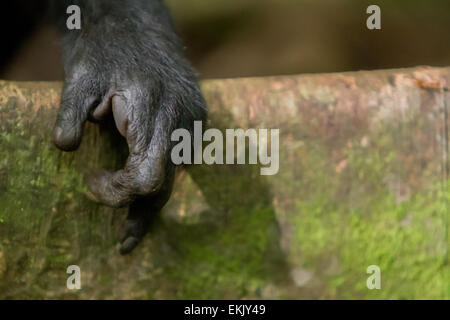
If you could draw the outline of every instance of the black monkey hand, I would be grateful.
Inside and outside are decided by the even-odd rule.
[[[118,130],[126,138],[129,148],[129,155],[125,167],[117,172],[97,171],[89,180],[90,197],[99,202],[116,207],[125,206],[136,200],[147,198],[154,199],[153,203],[164,203],[151,209],[158,210],[167,200],[174,169],[170,156],[172,144],[171,133],[178,128],[192,130],[194,121],[204,119],[206,115],[205,103],[199,89],[195,75],[183,54],[183,49],[173,29],[165,6],[158,0],[126,2],[127,6],[120,1],[79,1],[84,19],[81,30],[68,30],[63,37],[63,50],[66,78],[61,100],[61,104],[54,131],[54,141],[59,148],[66,151],[75,150],[81,142],[84,123],[90,117],[100,121],[112,112]]]

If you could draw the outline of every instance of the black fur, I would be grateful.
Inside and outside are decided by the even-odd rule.
[[[125,168],[116,172],[98,171],[89,181],[90,198],[113,207],[130,206],[120,253],[129,253],[146,233],[150,217],[158,213],[170,197],[173,182],[175,167],[170,158],[172,131],[177,128],[193,129],[194,120],[204,120],[206,116],[206,107],[194,72],[183,53],[183,46],[175,32],[168,9],[162,0],[52,0],[51,15],[61,32],[65,74],[65,82],[59,111],[54,132],[54,143],[61,149],[67,151],[75,150],[81,142],[84,123],[90,117],[100,121],[112,111],[119,130],[127,140],[130,153]],[[73,3],[81,8],[81,30],[68,30],[66,26],[66,8]]]

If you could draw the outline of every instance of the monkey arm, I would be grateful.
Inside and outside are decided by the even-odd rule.
[[[164,203],[152,211],[157,211],[166,203],[154,197],[168,199],[166,192],[170,192],[174,166],[170,160],[171,142],[170,137],[173,130],[183,128],[192,131],[194,120],[203,120],[206,116],[206,107],[193,70],[184,56],[182,44],[174,30],[168,9],[161,0],[146,1],[134,0],[122,1],[100,0],[92,1],[81,0],[77,1],[59,1],[51,11],[61,33],[65,75],[65,80],[60,107],[54,131],[54,141],[57,147],[66,151],[75,150],[81,144],[85,120],[101,121],[112,114],[118,130],[128,142],[129,156],[124,168],[116,172],[101,170],[93,174],[89,180],[90,197],[98,202],[115,207],[122,207],[149,197],[156,203]],[[80,29],[69,30],[63,21],[70,16],[65,12],[69,4],[79,5],[81,17]],[[132,232],[134,246],[142,232]],[[144,214],[143,204],[135,206]],[[138,229],[142,229],[143,221],[139,221]]]

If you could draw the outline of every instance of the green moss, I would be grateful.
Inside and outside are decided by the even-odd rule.
[[[326,277],[328,290],[324,295],[328,298],[353,298],[358,297],[388,299],[440,299],[448,297],[448,266],[446,261],[447,247],[444,229],[448,212],[447,204],[450,196],[450,189],[445,193],[437,189],[415,196],[409,201],[397,205],[393,198],[388,196],[369,212],[349,212],[332,208],[320,202],[305,204],[299,203],[298,208],[302,215],[296,221],[296,249],[302,258],[302,265],[308,267],[318,267],[323,256],[333,254],[337,255],[341,264],[340,271],[337,275]],[[377,265],[381,268],[382,280],[382,289],[373,291],[366,288],[366,268],[371,265]]]
[[[272,209],[263,209],[247,212],[233,212],[226,225],[215,230],[199,227],[195,230],[190,228],[189,233],[184,233],[178,248],[183,254],[183,263],[169,267],[165,272],[173,282],[180,284],[177,298],[217,299],[225,297],[248,296],[255,297],[264,286],[271,281],[275,281],[277,272],[282,272],[282,264],[274,265],[269,263],[268,258],[274,249],[273,239],[277,239],[276,235],[277,231],[274,227],[274,214]]]
[[[1,122],[0,149],[6,156],[0,157],[0,240],[4,248],[4,257],[8,262],[8,268],[5,272],[4,281],[0,282],[0,290],[6,298],[11,290],[17,294],[17,287],[33,284],[23,297],[38,297],[42,295],[41,290],[65,281],[65,269],[74,262],[79,263],[81,258],[80,247],[85,247],[100,253],[106,246],[111,246],[113,239],[102,234],[96,238],[96,232],[80,232],[80,229],[87,230],[93,225],[99,225],[95,228],[100,234],[103,230],[100,226],[105,224],[106,216],[97,215],[98,206],[85,198],[86,189],[84,175],[88,169],[76,153],[64,153],[57,150],[50,140],[50,126],[31,123],[24,124],[16,119],[24,118],[19,116],[12,121]],[[53,117],[42,115],[48,111],[41,109],[40,116],[50,122]],[[52,275],[51,271],[58,275],[56,279],[47,276]],[[115,158],[108,159],[110,164],[114,162]],[[96,244],[91,246],[93,240]]]
[[[322,298],[415,299],[440,299],[449,297],[448,238],[447,234],[450,197],[450,189],[447,183],[424,179],[416,190],[412,183],[408,185],[407,194],[401,197],[395,192],[399,190],[391,190],[386,179],[392,171],[398,174],[397,188],[401,188],[410,177],[404,174],[399,162],[403,161],[402,148],[397,148],[398,153],[389,152],[389,145],[394,142],[383,139],[377,139],[377,148],[360,148],[357,141],[348,144],[343,153],[347,162],[344,170],[338,173],[328,166],[324,157],[303,159],[304,163],[311,166],[314,173],[303,183],[315,185],[296,201],[297,213],[290,218],[295,230],[294,240],[291,247],[290,260],[292,264],[313,270],[323,283]],[[369,265],[377,265],[381,268],[382,290],[369,290],[366,286],[367,277],[366,270]],[[326,179],[321,178],[318,167],[328,175]],[[425,169],[423,177],[414,177],[415,179],[426,178],[430,176]],[[335,266],[331,267],[331,256],[336,259]],[[350,186],[349,181],[356,187]]]
[[[20,131],[22,127],[18,125],[15,129],[11,129],[6,133],[0,133],[0,149],[9,156],[0,159],[0,170],[4,173],[3,188],[9,192],[0,193],[1,217],[4,224],[8,225],[7,230],[15,230],[14,234],[28,234],[41,224],[43,219],[48,217],[60,201],[59,194],[65,194],[69,198],[85,192],[82,175],[78,172],[67,167],[58,168],[60,153],[46,141],[41,140],[37,137],[26,138]],[[60,192],[56,195],[48,192],[50,186]]]

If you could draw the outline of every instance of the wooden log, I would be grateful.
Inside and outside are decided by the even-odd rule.
[[[117,248],[118,236],[126,211],[94,204],[86,198],[85,175],[98,167],[116,169],[122,167],[127,154],[126,146],[110,124],[87,124],[81,148],[73,153],[62,153],[51,144],[51,133],[59,101],[61,83],[0,82],[0,299],[33,298],[145,298],[149,299],[170,298],[385,298],[448,298],[448,276],[449,152],[448,148],[450,68],[418,68],[347,73],[216,80],[204,81],[202,86],[210,111],[210,127],[280,129],[279,174],[261,177],[259,165],[235,165],[191,166],[179,174],[173,196],[145,239],[130,256],[119,256]],[[81,268],[81,290],[68,290],[66,268],[75,264]],[[368,290],[366,269],[372,265],[380,266],[382,290]]]

